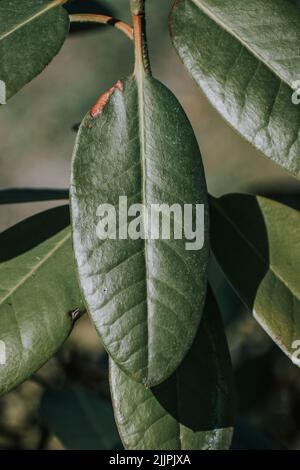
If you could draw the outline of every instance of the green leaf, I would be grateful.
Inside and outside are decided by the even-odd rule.
[[[228,449],[231,442],[233,430],[233,392],[231,364],[224,329],[213,294],[209,289],[203,319],[192,347],[184,360],[177,370],[167,381],[156,387],[148,389],[132,380],[111,360],[110,365],[110,380],[116,421],[124,444],[127,449],[136,450],[207,450]]]
[[[69,386],[62,389],[47,389],[42,397],[39,413],[41,421],[49,431],[56,435],[61,442],[67,449],[74,450],[110,450],[122,447],[114,419],[112,407],[109,403],[95,394],[79,386]]]
[[[6,84],[6,99],[10,98],[44,69],[53,58],[60,50],[65,40],[69,30],[69,20],[67,12],[63,7],[59,5],[59,0],[25,0],[27,1],[13,0],[8,1],[0,0],[0,79]]]
[[[208,98],[220,113],[240,134],[272,160],[296,176],[300,176],[300,105],[293,104],[292,99],[294,81],[299,80],[300,74],[299,44],[300,40],[300,9],[285,0],[255,0],[248,2],[241,0],[180,0],[175,2],[170,21],[173,43],[182,61]]]
[[[300,339],[300,291],[299,287],[300,271],[300,213],[280,203],[258,196],[232,194],[221,198],[211,200],[211,217],[212,221],[211,234],[213,250],[225,274],[240,297],[252,312],[254,316],[261,325],[282,350],[291,358],[295,352],[293,342]]]
[[[0,395],[8,391],[26,379],[46,362],[57,350],[62,344],[70,333],[72,326],[71,312],[78,308],[84,308],[81,300],[72,253],[70,228],[61,229],[68,224],[68,207],[64,206],[46,211],[22,222],[0,234],[0,244],[1,248],[0,261],[0,347],[1,353],[0,376]]]
[[[134,78],[125,80],[123,84],[119,82],[111,98],[97,118],[87,115],[81,126],[74,155],[72,182],[70,191],[73,226],[73,241],[81,284],[88,309],[108,351],[121,368],[133,378],[149,386],[159,384],[175,370],[192,344],[201,318],[206,290],[206,271],[209,251],[208,234],[208,216],[206,187],[199,149],[191,127],[182,109],[170,91],[152,77],[146,76],[140,91]],[[100,204],[112,204],[118,212],[119,198],[122,194],[128,197],[128,207],[135,203],[144,204],[148,211],[152,204],[192,204],[205,204],[204,247],[197,251],[187,251],[185,246],[186,240],[175,240],[172,226],[170,240],[117,239],[111,239],[101,240],[97,237],[96,228],[99,221],[96,210]],[[142,225],[147,228],[146,210],[141,210]],[[121,228],[128,228],[127,224],[121,222]]]
[[[33,202],[48,201],[57,200],[68,199],[69,195],[69,191],[66,189],[39,188],[8,188],[6,189],[0,189],[0,204],[9,204],[22,203]]]

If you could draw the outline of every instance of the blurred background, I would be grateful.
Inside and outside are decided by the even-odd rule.
[[[132,45],[120,32],[108,26],[100,26],[82,30],[73,30],[60,53],[43,73],[0,109],[0,187],[41,187],[68,188],[71,158],[76,134],[74,129],[101,94],[119,79],[131,74],[133,65]],[[84,317],[79,322],[63,349],[31,379],[0,400],[0,449],[55,449],[122,448],[113,420],[109,396],[107,373],[107,359],[98,337],[88,319]],[[216,263],[212,259],[210,273],[226,327],[235,373],[237,408],[237,423],[233,449],[300,449],[300,372],[271,341],[244,308],[223,277]],[[171,44],[168,32],[168,15],[172,1],[168,0],[150,0],[148,4],[148,32],[153,74],[175,93],[193,125],[202,152],[209,192],[216,196],[235,191],[288,197],[299,200],[300,185],[297,181],[265,158],[233,131],[212,107],[182,66]],[[93,1],[77,0],[70,3],[69,9],[76,13],[79,3],[88,12],[95,11],[130,21],[128,0]],[[4,230],[14,223],[61,202],[41,203],[0,206],[0,230]]]

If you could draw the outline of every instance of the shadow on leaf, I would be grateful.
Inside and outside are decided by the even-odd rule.
[[[205,432],[233,426],[233,387],[231,363],[223,325],[216,302],[209,287],[206,302],[204,316],[191,349],[177,371],[167,380],[162,384],[151,389],[155,397],[163,408],[182,425],[195,432]]]
[[[225,274],[228,278],[235,289],[238,285],[238,293],[240,297],[251,310],[253,309],[258,289],[269,268],[269,249],[268,236],[265,221],[260,207],[255,197],[246,195],[238,194],[240,195],[228,195],[220,199],[215,199],[211,197],[211,242],[213,251]]]

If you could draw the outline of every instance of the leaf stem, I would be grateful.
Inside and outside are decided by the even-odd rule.
[[[151,75],[151,70],[148,51],[147,39],[146,32],[145,9],[145,0],[130,0],[130,5],[132,16],[134,37],[135,51],[135,75],[142,73],[146,73]]]
[[[96,23],[113,26],[117,29],[123,32],[129,39],[133,41],[133,30],[131,26],[121,21],[110,16],[95,14],[70,14],[69,17],[71,22],[89,22]]]

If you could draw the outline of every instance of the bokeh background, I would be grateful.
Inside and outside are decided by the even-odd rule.
[[[74,128],[101,94],[119,79],[130,74],[134,65],[131,42],[114,28],[101,26],[82,31],[73,31],[60,53],[42,74],[0,109],[0,187],[41,187],[68,188],[71,158],[76,135]],[[82,318],[62,350],[31,379],[0,400],[0,448],[5,449],[119,448],[120,444],[112,419],[107,377],[107,360],[99,339],[87,317]],[[300,371],[273,344],[244,308],[224,279],[213,259],[210,272],[226,326],[235,372],[237,407],[237,428],[233,445],[235,449],[263,449],[300,448]],[[231,192],[246,192],[270,195],[299,196],[300,186],[298,182],[265,158],[233,131],[211,106],[181,64],[171,44],[168,32],[168,17],[171,0],[148,0],[148,34],[153,74],[175,93],[190,119],[198,139],[203,158],[209,191],[216,196]],[[33,214],[60,203],[41,203],[0,206],[0,231]],[[75,12],[79,2],[88,12],[93,10],[130,21],[128,0],[94,1],[80,0],[71,2],[70,6]]]

